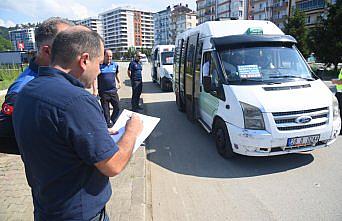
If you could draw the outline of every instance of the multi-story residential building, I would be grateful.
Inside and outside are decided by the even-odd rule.
[[[289,17],[293,13],[296,8],[302,11],[306,14],[306,23],[309,28],[314,27],[321,17],[322,15],[326,15],[327,11],[328,3],[333,4],[337,1],[335,0],[282,0],[251,0],[252,10],[252,18],[258,20],[269,20],[276,24],[279,28],[284,29],[286,23]]]
[[[251,0],[252,8],[252,18],[255,20],[271,20],[272,14],[272,9],[271,4],[272,6],[272,0]]]
[[[314,27],[321,18],[321,16],[326,16],[328,12],[328,4],[336,4],[336,0],[295,0],[295,7],[306,14],[306,23],[309,28]]]
[[[120,7],[105,12],[100,14],[100,18],[102,22],[103,26],[103,35],[105,42],[105,47],[114,50],[112,51],[123,53],[128,51],[128,48],[133,47],[137,49],[146,48],[152,48],[154,43],[153,20],[153,13],[132,8],[126,7]]]
[[[171,20],[170,31],[171,35],[170,38],[170,42],[171,44],[175,44],[175,42],[177,34],[183,32],[189,28],[197,26],[196,25],[196,12],[190,9],[187,4],[184,6],[181,4],[177,5],[175,5],[171,13]]]
[[[290,12],[291,6],[290,8],[291,0],[251,0],[252,11],[251,18],[257,20],[269,20],[276,24],[279,28],[284,29],[285,22],[287,21]],[[294,7],[294,2],[292,2],[292,6]]]
[[[201,24],[207,21],[211,21],[219,19],[228,18],[248,19],[247,18],[247,8],[248,10],[247,4],[247,0],[198,0],[196,1],[197,7],[197,12],[198,24]]]
[[[86,19],[75,21],[75,24],[83,25],[88,27],[94,31],[95,31],[100,35],[103,37],[103,28],[101,20],[97,18],[86,18]]]
[[[35,33],[34,35],[35,28],[23,28],[21,29],[20,29],[9,31],[10,40],[15,50],[25,50],[27,51],[32,50],[36,50],[35,39]]]
[[[272,15],[270,20],[274,23],[280,28],[283,29],[285,28],[285,24],[288,19],[292,5],[290,8],[291,0],[273,0],[273,4],[271,6],[272,11]],[[293,7],[294,5],[294,1],[292,1]]]
[[[169,6],[164,10],[160,11],[154,14],[154,44],[157,45],[166,45],[171,44],[170,39],[171,35],[171,31],[170,27],[171,23],[171,7]]]
[[[216,1],[214,0],[198,0],[196,1],[197,7],[197,14],[198,24],[201,24],[207,21],[212,21],[216,19]]]

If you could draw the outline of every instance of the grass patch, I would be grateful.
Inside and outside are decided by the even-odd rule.
[[[22,71],[21,67],[18,65],[9,65],[3,66],[5,65],[1,66],[0,67],[0,90],[3,90],[8,88],[18,76]]]
[[[3,103],[5,99],[5,95],[1,95],[0,98],[0,109],[1,107],[1,106]]]

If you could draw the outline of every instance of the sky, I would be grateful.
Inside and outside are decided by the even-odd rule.
[[[163,10],[170,5],[172,6],[181,3],[183,5],[188,4],[189,8],[196,10],[196,0],[111,0],[76,0],[72,1],[60,0],[26,0],[24,1],[0,0],[0,26],[9,27],[29,22],[32,23],[40,22],[50,17],[55,16],[71,19],[82,19],[90,17],[97,17],[98,14],[114,8],[129,6],[139,9],[155,12]]]

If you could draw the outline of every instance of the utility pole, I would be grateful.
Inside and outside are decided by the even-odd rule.
[[[288,16],[288,20],[291,16],[291,9],[292,5],[291,0],[289,0],[289,5]]]
[[[215,0],[215,19],[218,19],[218,0]]]

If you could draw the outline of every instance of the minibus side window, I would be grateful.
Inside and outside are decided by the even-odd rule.
[[[212,90],[217,90],[217,89],[219,86],[219,81],[218,72],[216,64],[212,58],[212,61],[210,67],[211,80]]]
[[[203,56],[203,61],[202,72],[202,79],[205,75],[206,76],[210,76],[210,72],[211,58],[211,53],[209,52],[205,52]],[[203,79],[202,80],[203,83]]]
[[[211,78],[211,94],[214,96],[216,96],[216,91],[219,87],[220,86],[218,72],[216,63],[211,55],[211,52],[205,52],[203,56],[202,76],[202,83],[203,81],[203,77],[206,76],[210,76]]]

